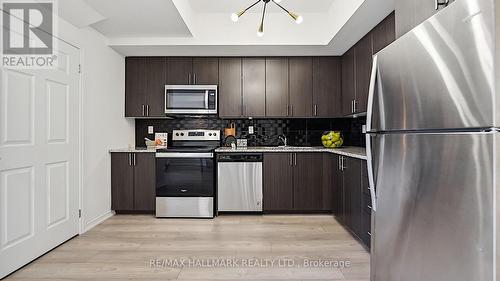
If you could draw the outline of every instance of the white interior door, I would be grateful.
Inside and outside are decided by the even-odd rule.
[[[0,279],[70,238],[78,234],[79,224],[79,132],[79,50],[59,40],[57,53],[59,63],[58,68],[53,70],[17,70],[0,68],[0,252]]]

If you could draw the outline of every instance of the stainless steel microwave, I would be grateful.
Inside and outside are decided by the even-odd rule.
[[[197,115],[218,114],[218,85],[165,85],[165,114],[177,114],[181,115],[185,114],[190,115]]]

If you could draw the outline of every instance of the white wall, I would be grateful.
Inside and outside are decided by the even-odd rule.
[[[109,148],[126,147],[134,142],[134,121],[124,117],[125,58],[107,46],[105,39],[102,35],[90,28],[78,29],[60,18],[59,23],[59,37],[68,42],[80,48],[81,52],[82,77],[81,81],[82,135],[82,187],[81,202],[83,223],[81,231],[85,232],[112,215],[111,208],[111,173]]]

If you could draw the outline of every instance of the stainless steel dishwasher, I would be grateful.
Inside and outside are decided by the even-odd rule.
[[[217,200],[218,212],[262,212],[262,204],[263,194],[262,189],[263,185],[262,180],[263,158],[263,154],[232,153],[218,154],[217,159],[218,166]]]

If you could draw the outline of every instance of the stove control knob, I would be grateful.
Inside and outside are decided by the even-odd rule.
[[[212,133],[207,134],[210,136],[212,136]]]
[[[217,136],[217,134],[215,133],[213,133],[213,136]]]
[[[176,136],[179,136],[179,133],[176,133]]]
[[[184,136],[184,133],[181,133],[181,136]]]

